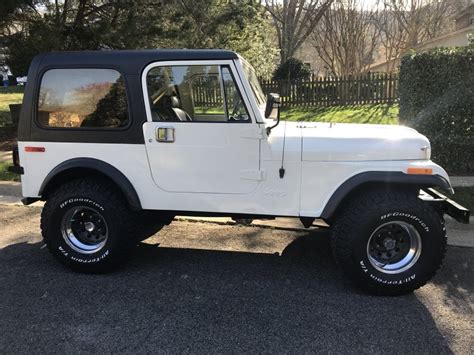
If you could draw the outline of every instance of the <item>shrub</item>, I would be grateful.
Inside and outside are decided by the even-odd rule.
[[[447,169],[449,173],[460,174],[469,174],[474,173],[474,46],[455,48],[440,48],[425,52],[411,54],[404,57],[401,62],[399,90],[400,106],[400,122],[416,129],[429,138],[432,146],[432,159]]]
[[[301,61],[295,58],[290,58],[285,62],[280,65],[275,71],[273,75],[273,80],[286,81],[290,82],[294,82],[309,78],[311,74],[311,70]]]

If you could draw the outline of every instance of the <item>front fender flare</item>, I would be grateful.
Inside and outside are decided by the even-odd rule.
[[[440,175],[411,175],[400,172],[375,171],[373,172],[366,172],[358,174],[350,178],[340,185],[327,202],[320,217],[323,219],[329,219],[333,216],[340,204],[348,194],[364,184],[370,183],[375,184],[380,183],[390,185],[404,185],[417,186],[421,188],[438,187],[444,190],[449,191],[453,190],[450,184],[445,178]]]

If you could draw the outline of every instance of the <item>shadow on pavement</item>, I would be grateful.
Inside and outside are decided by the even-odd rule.
[[[29,244],[23,243],[10,245],[0,251],[0,288],[2,299],[0,306],[0,349],[2,353],[25,352],[136,352],[211,352],[215,353],[242,352],[313,352],[317,351],[390,353],[413,352],[450,352],[431,315],[415,295],[393,298],[374,297],[360,293],[343,278],[333,261],[327,239],[308,234],[292,242],[281,255],[167,248],[142,243],[126,267],[112,274],[104,275],[86,275],[70,272],[55,262],[41,243]]]
[[[467,312],[471,313],[474,320],[474,311],[472,307],[474,300],[474,248],[466,248],[452,246],[448,248],[448,254],[446,260],[436,276],[431,283],[441,286],[446,294],[446,302],[450,305],[454,305],[460,308],[465,308]],[[474,342],[474,334],[473,339]]]

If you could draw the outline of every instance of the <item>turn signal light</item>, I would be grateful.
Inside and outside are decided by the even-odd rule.
[[[407,171],[408,174],[416,174],[427,175],[431,175],[433,172],[434,171],[430,168],[408,168]]]

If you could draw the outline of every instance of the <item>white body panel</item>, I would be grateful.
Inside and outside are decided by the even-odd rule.
[[[367,124],[362,125],[358,124],[324,123],[302,123],[303,143],[303,161],[376,161],[425,159],[425,153],[421,148],[430,146],[428,139],[420,134],[416,130],[402,126],[377,125]]]
[[[248,124],[230,124],[175,122],[146,122],[143,128],[149,160],[154,181],[159,188],[169,192],[229,193],[234,194],[250,193],[255,190],[258,185],[259,175],[259,139],[255,138],[260,131],[258,125]],[[174,131],[175,141],[171,143],[161,143],[155,140],[155,132],[160,126]]]
[[[327,202],[336,189],[349,178],[360,173],[370,171],[405,171],[409,167],[428,167],[433,169],[433,173],[448,179],[446,172],[440,167],[429,160],[417,161],[331,162],[301,162],[301,151],[295,141],[286,143],[284,168],[285,172],[284,178],[280,179],[278,171],[281,166],[282,137],[272,134],[268,139],[262,140],[262,150],[261,169],[263,173],[263,181],[250,180],[257,186],[251,192],[240,194],[231,193],[175,192],[166,191],[157,186],[153,180],[144,145],[106,144],[82,143],[79,157],[76,143],[19,142],[21,163],[28,168],[22,178],[23,195],[29,197],[37,197],[42,183],[50,171],[66,160],[82,157],[88,157],[104,161],[114,166],[128,178],[136,190],[143,208],[151,209],[221,213],[237,213],[285,216],[298,216],[319,217]],[[45,153],[24,153],[24,146],[45,146]],[[200,165],[199,160],[194,165]]]
[[[281,122],[267,137],[264,127],[275,122],[263,118],[262,108],[258,107],[238,61],[211,61],[206,63],[230,65],[252,120],[248,123],[156,122],[152,122],[148,100],[144,99],[148,121],[143,126],[145,144],[122,144],[19,142],[20,161],[25,170],[22,180],[23,196],[28,197],[38,197],[41,186],[47,175],[57,166],[67,160],[77,158],[91,158],[101,160],[115,167],[125,175],[134,187],[144,209],[253,214],[280,216],[296,216],[319,217],[331,196],[342,183],[360,173],[374,171],[406,172],[409,167],[423,167],[433,169],[433,173],[449,179],[445,171],[429,160],[427,153],[429,146],[427,139],[413,130],[403,127],[387,126]],[[155,130],[159,127],[172,127],[175,131],[175,141],[171,143],[157,142]],[[45,152],[25,152],[25,146],[45,147]],[[146,96],[146,85],[145,76],[148,70],[158,64],[151,64],[143,71],[143,85]],[[280,178],[279,173],[282,163],[285,170],[284,178]],[[179,62],[184,65],[203,62]],[[169,65],[174,63],[162,62],[159,65]]]

